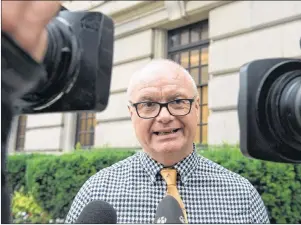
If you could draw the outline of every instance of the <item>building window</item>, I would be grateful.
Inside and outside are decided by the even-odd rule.
[[[90,148],[94,146],[94,137],[96,121],[95,113],[83,112],[84,113],[79,113],[77,116],[77,125],[75,143],[76,147],[79,143],[82,148]]]
[[[198,126],[197,134],[195,138],[195,143],[207,144],[207,138],[208,116],[209,113],[208,108],[208,81],[209,77],[208,72],[208,48],[209,44],[208,29],[208,20],[206,20],[201,22],[187,26],[168,31],[168,58],[180,64],[189,71],[191,75],[197,84],[200,97],[200,123]]]
[[[27,115],[20,115],[18,119],[16,142],[16,151],[22,151],[24,150],[25,142],[26,129],[27,119]]]

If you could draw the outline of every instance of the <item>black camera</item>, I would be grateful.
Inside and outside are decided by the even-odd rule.
[[[262,160],[287,163],[301,163],[301,60],[290,58],[275,58],[271,59],[256,60],[242,66],[240,70],[240,84],[238,104],[238,114],[240,130],[240,148],[242,153],[246,156]],[[300,49],[301,47],[301,39],[300,41]]]
[[[114,25],[111,18],[98,12],[70,12],[66,10],[62,10],[47,26],[49,41],[47,52],[43,62],[47,75],[47,79],[39,83],[34,90],[22,97],[21,101],[17,103],[15,107],[19,107],[19,111],[24,114],[57,112],[78,111],[101,111],[105,109],[107,105],[109,96],[113,55],[114,31]]]
[[[6,146],[13,116],[17,114],[47,113],[54,112],[83,111],[101,111],[105,109],[107,105],[109,96],[113,58],[114,28],[113,20],[109,17],[99,12],[70,12],[63,8],[56,17],[47,25],[48,37],[48,44],[47,51],[42,64],[35,61],[27,52],[22,49],[14,39],[4,32],[1,32],[1,40],[2,44],[1,49],[1,69],[2,73],[1,82],[2,87],[1,90],[2,97],[1,102],[2,113],[1,114],[1,184],[2,189],[1,196],[1,212],[3,216],[1,220],[2,223],[10,223],[10,196],[7,186],[6,173],[6,159],[7,151]]]

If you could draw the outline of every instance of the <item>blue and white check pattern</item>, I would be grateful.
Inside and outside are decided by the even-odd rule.
[[[189,223],[259,223],[269,223],[267,212],[262,200],[255,188],[246,179],[199,155],[194,150],[189,156],[174,166],[178,172],[178,180],[177,184],[180,194],[185,206]],[[74,223],[83,209],[90,201],[97,200],[102,200],[111,204],[117,210],[117,223],[153,223],[158,205],[166,193],[166,185],[159,172],[163,166],[159,164],[143,152],[139,152],[134,155],[107,168],[100,171],[87,180],[76,196],[73,202],[65,222],[68,223]]]

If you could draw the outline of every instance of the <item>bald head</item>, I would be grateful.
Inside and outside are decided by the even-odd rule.
[[[159,80],[168,77],[175,79],[181,78],[188,82],[195,95],[198,95],[197,87],[194,80],[193,79],[186,69],[184,68],[180,65],[170,60],[166,59],[154,59],[149,63],[145,66],[133,74],[129,83],[128,89],[127,90],[127,94],[128,100],[131,100],[131,96],[133,91],[137,85],[146,84],[151,81],[154,80]]]

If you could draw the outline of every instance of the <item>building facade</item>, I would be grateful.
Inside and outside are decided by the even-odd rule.
[[[101,147],[105,146],[139,148],[131,122],[127,107],[126,89],[132,73],[143,66],[154,58],[169,58],[183,65],[190,73],[196,81],[201,99],[201,112],[198,132],[195,138],[196,143],[209,144],[217,144],[226,143],[235,144],[239,143],[239,128],[237,112],[237,103],[239,87],[239,69],[243,64],[256,59],[276,57],[295,57],[300,58],[301,54],[299,43],[301,27],[301,1],[296,1],[82,1],[65,1],[65,6],[72,11],[81,10],[98,11],[112,17],[115,23],[115,33],[114,66],[112,72],[111,92],[107,109],[99,113],[63,113],[32,115],[24,115],[15,118],[9,142],[9,152],[32,152],[41,151],[47,153],[56,153],[72,151],[77,143],[84,147]]]

